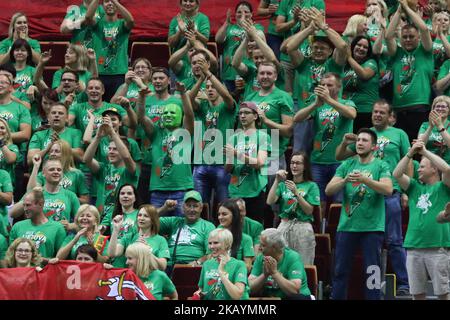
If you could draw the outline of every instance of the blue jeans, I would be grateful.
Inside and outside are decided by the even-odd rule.
[[[312,176],[314,181],[318,184],[320,195],[321,202],[326,202],[327,199],[333,202],[333,203],[337,203],[342,202],[343,196],[343,192],[342,190],[330,197],[327,197],[325,193],[325,189],[327,185],[334,176],[336,171],[340,164],[311,164]]]
[[[380,287],[381,283],[381,279],[377,279],[378,285],[372,288],[367,287],[368,282],[372,284],[371,280],[367,281],[368,277],[372,276],[373,271],[369,266],[378,266],[379,275],[381,276],[381,250],[384,236],[382,232],[337,232],[336,236],[335,265],[332,289],[331,298],[335,300],[342,300],[347,299],[347,292],[348,282],[352,269],[352,262],[354,254],[359,245],[362,247],[364,270],[366,270],[365,293],[366,300],[379,300],[381,297]]]
[[[301,151],[305,152],[310,156],[312,151],[313,137],[314,137],[313,128],[313,124],[312,120],[306,120],[299,123],[294,123],[293,136],[293,152]]]
[[[274,53],[278,60],[280,60],[280,48],[283,41],[284,40],[283,37],[275,36],[277,35],[268,34],[267,37],[267,43]]]
[[[388,248],[388,252],[391,264],[397,280],[398,287],[408,287],[408,278],[406,266],[406,252],[403,247],[402,224],[401,220],[402,216],[401,201],[401,194],[397,191],[395,191],[392,196],[385,196],[386,217],[385,240]]]
[[[166,213],[168,214],[166,215],[177,216],[184,216],[183,210],[182,208],[185,191],[181,191],[155,191],[151,192],[151,196],[150,203],[151,204],[157,208],[159,208],[163,206],[166,200],[170,199],[171,200],[175,200],[177,201],[177,205],[174,211]]]
[[[220,165],[194,165],[193,177],[195,189],[201,194],[203,202],[210,203],[212,188],[215,192],[215,201],[219,203],[228,198],[228,186],[230,181],[231,175],[225,171],[224,167]]]

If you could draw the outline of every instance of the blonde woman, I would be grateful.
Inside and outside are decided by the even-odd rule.
[[[352,16],[348,19],[346,27],[343,33],[342,34],[343,39],[348,43],[351,43],[353,39],[357,36],[363,36],[367,34],[368,28],[367,24],[368,20],[367,16],[357,14]]]
[[[146,244],[139,242],[137,242],[130,245],[127,249],[125,254],[126,256],[126,263],[131,270],[140,278],[148,289],[157,300],[161,300],[165,297],[167,297],[171,300],[178,300],[178,294],[174,285],[166,273],[158,269],[158,265],[155,257],[151,252],[150,247]]]
[[[435,71],[439,71],[440,68],[443,64],[450,56],[450,38],[449,34],[450,20],[450,16],[448,12],[444,11],[433,14],[432,23],[432,33],[436,35],[433,42],[433,51],[434,63]]]
[[[367,35],[371,40],[373,42],[377,41],[376,40],[386,27],[388,19],[388,9],[386,3],[382,0],[367,0],[366,5],[365,14],[368,18],[367,25],[368,29],[367,31]]]
[[[98,228],[100,221],[100,214],[96,207],[92,205],[85,204],[80,206],[75,216],[74,221],[77,226],[79,231],[75,234],[71,234],[67,236],[57,254],[56,257],[61,260],[68,259],[75,260],[78,247],[84,244],[92,244],[98,253],[97,262],[107,262],[109,258],[107,255],[108,237],[104,236],[99,233]]]
[[[29,38],[28,33],[28,21],[26,16],[22,12],[17,12],[12,16],[9,27],[8,32],[8,37],[0,42],[0,64],[3,64],[9,61],[10,57],[10,51],[13,44],[17,39],[23,39],[28,42],[32,49],[32,59],[34,63],[38,63],[40,58],[41,49],[40,46],[39,41]]]
[[[13,144],[12,140],[11,133],[8,123],[2,118],[0,118],[0,168],[8,172],[10,176],[12,181],[15,182],[15,165],[19,157],[19,150],[17,145]]]
[[[14,240],[6,252],[5,257],[6,268],[27,267],[36,267],[40,266],[42,259],[33,241],[26,238],[21,237]]]

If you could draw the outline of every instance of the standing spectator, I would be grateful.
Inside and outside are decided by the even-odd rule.
[[[238,75],[235,69],[233,68],[231,63],[234,55],[237,49],[246,36],[246,32],[242,25],[243,20],[252,21],[253,9],[252,5],[246,1],[240,1],[235,8],[235,23],[231,24],[231,9],[227,10],[226,20],[218,30],[215,37],[217,44],[224,44],[222,75],[222,79],[225,85],[230,92],[235,92],[235,80]],[[264,32],[264,27],[259,24],[255,24],[256,29]]]
[[[448,119],[450,112],[450,97],[442,95],[444,96],[439,96],[434,99],[429,116],[429,121],[422,124],[419,131],[418,138],[426,144],[427,149],[445,160],[450,165],[450,122]]]
[[[249,290],[247,276],[247,271],[243,262],[229,255],[229,251],[232,247],[233,239],[232,233],[226,229],[215,229],[209,234],[208,241],[208,246],[212,256],[203,264],[199,282],[199,290],[193,295],[199,295],[204,300],[247,300],[249,297]]]
[[[231,197],[241,197],[245,202],[247,207],[252,209],[251,214],[248,212],[249,217],[262,223],[264,222],[265,192],[268,181],[267,174],[267,156],[270,151],[270,137],[262,130],[256,129],[256,122],[259,118],[258,111],[259,110],[255,103],[251,102],[241,102],[239,110],[239,119],[243,130],[232,135],[223,149],[227,157],[226,160],[225,170],[231,173],[231,177],[229,187],[229,193]]]
[[[393,84],[394,88],[393,93],[393,104],[394,108],[397,113],[397,126],[406,131],[411,142],[416,137],[421,123],[426,120],[431,94],[431,81],[433,74],[433,66],[432,41],[430,33],[420,16],[409,7],[406,0],[399,0],[400,4],[392,18],[386,33],[387,53],[391,58],[392,64]],[[400,41],[401,47],[396,44],[395,33],[400,21],[400,17],[402,12],[406,14],[413,24],[406,24],[401,29]]]
[[[193,183],[190,158],[191,154],[191,140],[184,138],[181,132],[187,132],[192,136],[194,132],[194,116],[190,100],[186,92],[183,84],[177,82],[177,88],[180,93],[182,102],[183,111],[178,104],[167,104],[164,108],[163,114],[160,120],[154,123],[145,113],[145,99],[148,89],[141,90],[138,103],[138,118],[145,131],[146,135],[152,142],[152,168],[150,184],[151,198],[150,203],[157,207],[162,207],[167,199],[177,200],[177,207],[175,210],[175,215],[182,216],[181,206],[185,191],[193,188]]]
[[[128,70],[128,44],[129,36],[134,25],[134,19],[130,12],[117,0],[105,0],[103,3],[105,14],[99,21],[95,21],[92,27],[93,37],[93,48],[97,55],[97,61],[100,78],[104,84],[105,88],[105,100],[109,101],[123,81],[124,76]],[[96,4],[95,9],[98,5],[98,0],[91,0]],[[119,19],[119,13],[123,19]]]
[[[11,134],[8,124],[3,118],[0,118],[0,169],[7,171],[14,186],[16,180],[15,171],[15,166],[20,156],[19,151],[17,145],[13,144]]]
[[[271,297],[278,297],[283,299],[290,298],[299,298],[307,300],[311,299],[311,293],[308,287],[307,278],[302,259],[298,253],[288,248],[286,241],[283,236],[281,231],[273,228],[269,228],[264,230],[261,234],[261,252],[256,259],[251,273],[248,278],[251,292],[252,295]]]
[[[9,240],[11,245],[15,239],[22,237],[32,240],[35,244],[44,261],[48,261],[48,258],[55,257],[57,252],[61,246],[66,234],[61,223],[48,219],[43,212],[44,202],[44,196],[42,188],[35,188],[25,195],[23,202],[26,220],[18,222],[12,227]]]
[[[93,34],[91,26],[101,19],[105,14],[103,7],[98,5],[98,0],[85,0],[78,6],[74,5],[70,6],[66,15],[60,27],[60,32],[63,34],[71,34],[71,43],[81,45],[87,48],[93,48]]]
[[[408,294],[409,290],[406,266],[406,252],[403,247],[401,189],[396,179],[393,179],[393,194],[390,196],[385,196],[386,225],[385,232],[385,240],[387,245],[390,262],[396,275],[397,285],[397,295],[403,295]],[[389,167],[391,174],[399,162],[407,153],[410,147],[408,136],[403,130],[393,127],[389,122],[389,118],[392,111],[392,106],[384,100],[379,100],[373,105],[372,116],[372,129],[377,135],[377,145],[374,154],[375,157],[386,162]],[[357,136],[353,134],[345,134],[343,141],[337,148],[335,157],[339,160],[343,160],[348,157],[353,156],[357,154],[355,144]]]
[[[172,18],[169,27],[168,42],[172,53],[184,46],[187,40],[186,35],[187,32],[192,32],[196,38],[206,45],[210,36],[210,25],[209,18],[199,11],[200,1],[198,0],[179,0],[180,10],[176,17]]]
[[[14,66],[16,70],[15,84],[14,86],[17,91],[24,93],[26,93],[28,89],[33,83],[34,76],[35,72],[34,64],[32,60],[32,48],[26,40],[22,39],[17,39],[13,44],[10,51],[10,61]]]
[[[450,45],[449,41],[450,37],[449,33],[450,21],[450,16],[448,12],[441,12],[433,14],[433,26],[432,31],[435,36],[433,43],[433,49],[434,66],[435,74],[437,75],[441,66],[450,56]]]
[[[363,128],[358,133],[356,144],[356,150],[357,156],[343,162],[336,171],[335,177],[328,183],[325,191],[327,195],[332,195],[342,190],[344,191],[344,198],[336,237],[335,264],[331,298],[337,300],[347,299],[347,283],[350,276],[353,257],[358,246],[362,247],[364,270],[367,279],[373,272],[373,266],[381,268],[381,251],[385,227],[385,205],[383,195],[391,195],[393,190],[390,171],[388,165],[382,160],[375,158],[374,153],[377,142],[377,135],[371,129]],[[380,285],[371,286],[365,285],[365,299],[378,301],[381,297]],[[379,285],[382,279],[375,279]]]
[[[10,57],[10,52],[13,44],[16,40],[21,39],[26,40],[29,44],[32,49],[32,60],[35,64],[39,61],[41,49],[40,46],[39,41],[30,38],[28,34],[29,30],[27,17],[21,12],[16,12],[12,17],[9,25],[8,34],[7,38],[0,42],[0,64],[3,64],[9,61]]]
[[[257,16],[269,17],[269,21],[267,42],[269,46],[275,54],[276,59],[280,60],[280,48],[283,41],[283,37],[282,33],[276,31],[276,26],[277,14],[282,0],[260,0],[260,2],[257,11]]]
[[[423,141],[418,140],[398,164],[394,172],[394,176],[408,196],[410,215],[404,246],[407,250],[407,266],[410,290],[414,300],[426,300],[428,274],[431,279],[434,293],[441,300],[449,300],[449,273],[448,264],[449,258],[447,249],[450,245],[450,234],[449,225],[436,223],[436,219],[441,210],[445,208],[450,196],[450,167],[443,159],[427,150]],[[419,180],[413,179],[405,174],[408,163],[415,154],[422,155],[419,170]],[[442,181],[439,175],[442,171]]]
[[[365,15],[367,16],[367,35],[373,44],[376,40],[383,31],[386,26],[388,19],[388,9],[386,4],[384,0],[367,0],[366,3]]]
[[[274,182],[267,197],[267,204],[280,203],[280,215],[281,221],[278,230],[282,232],[286,240],[289,247],[297,252],[301,256],[304,263],[310,265],[314,265],[315,249],[316,244],[315,241],[314,231],[312,227],[314,206],[320,206],[320,196],[319,189],[316,183],[312,181],[311,167],[308,156],[302,152],[297,152],[292,155],[290,165],[290,169],[292,176],[292,180],[286,178],[288,174],[284,169],[278,171]]]
[[[378,64],[372,53],[372,46],[369,38],[365,36],[356,36],[351,43],[347,58],[347,63],[344,70],[343,83],[343,98],[352,100],[358,108],[357,118],[354,121],[354,133],[363,127],[370,127],[371,121],[371,112],[373,104],[379,99],[379,69]]]
[[[129,246],[126,251],[126,263],[129,269],[133,271],[141,280],[147,288],[157,300],[161,300],[165,297],[167,297],[171,300],[178,300],[178,294],[174,285],[166,273],[158,269],[158,266],[155,258],[148,245],[137,241]]]
[[[357,115],[356,107],[353,101],[340,98],[339,95],[342,85],[339,75],[332,73],[327,73],[322,78],[319,85],[314,89],[315,97],[314,102],[306,107],[299,110],[294,117],[295,122],[304,121],[310,117],[314,119],[314,129],[315,135],[313,149],[311,156],[312,170],[313,180],[319,185],[321,204],[321,211],[325,212],[327,200],[327,196],[325,193],[325,188],[334,175],[339,165],[339,161],[335,158],[335,151],[341,140],[344,135],[353,131],[353,120]],[[335,202],[339,202],[342,194],[336,193],[331,201]]]

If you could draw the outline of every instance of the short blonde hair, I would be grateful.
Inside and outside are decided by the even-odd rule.
[[[355,37],[357,34],[357,28],[359,24],[363,23],[367,23],[367,17],[363,15],[357,14],[352,16],[348,19],[346,27],[343,33],[341,34],[344,36]]]
[[[6,121],[2,118],[0,118],[0,122],[4,124],[6,129],[5,144],[8,145],[12,144],[11,130],[10,130],[8,122]]]
[[[215,238],[220,242],[223,244],[225,250],[230,250],[232,246],[233,242],[233,236],[231,232],[227,229],[223,228],[218,228],[211,231],[208,237],[208,241],[210,239]]]
[[[77,57],[77,70],[73,70],[76,71],[82,71],[87,70],[88,64],[89,62],[87,56],[87,50],[84,46],[76,44],[69,44],[68,49],[72,50],[76,53]]]
[[[31,266],[38,266],[41,264],[42,258],[39,253],[34,242],[30,239],[21,237],[14,240],[12,244],[9,247],[6,252],[5,257],[6,264],[8,268],[13,268],[17,267],[17,262],[15,258],[15,253],[18,246],[23,243],[27,243],[29,244],[31,248],[32,254],[31,263],[30,261]]]
[[[445,95],[441,95],[434,98],[431,108],[431,110],[433,110],[436,104],[441,102],[445,102],[449,108],[450,110],[450,97],[449,97]]]
[[[75,216],[74,221],[78,226],[78,219],[81,214],[87,211],[88,211],[95,217],[96,221],[96,225],[99,225],[100,223],[100,214],[98,210],[95,206],[88,204],[84,204],[80,206]]]
[[[158,269],[158,265],[155,257],[151,251],[151,249],[148,245],[139,242],[135,242],[127,247],[125,254],[133,257],[137,259],[137,264],[135,272],[137,276],[144,278],[148,277],[151,273],[153,271]]]

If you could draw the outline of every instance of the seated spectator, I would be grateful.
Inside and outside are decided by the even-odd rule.
[[[33,83],[34,76],[35,72],[34,64],[32,61],[32,49],[27,41],[23,39],[17,39],[13,44],[10,51],[10,61],[14,66],[16,70],[15,85],[15,89],[19,92],[26,93],[28,89]]]
[[[15,183],[16,179],[15,174],[15,167],[18,160],[20,156],[18,147],[12,141],[11,132],[7,121],[0,117],[0,168],[8,172],[10,176],[12,182]]]
[[[379,35],[383,33],[387,23],[388,19],[388,9],[386,4],[384,0],[367,0],[366,3],[365,15],[367,16],[367,35],[370,39],[373,44],[379,36]]]
[[[139,210],[136,218],[137,232],[130,232],[119,239],[119,235],[124,224],[124,217],[118,214],[112,221],[113,225],[108,254],[114,259],[113,266],[121,268],[125,267],[125,261],[122,256],[130,245],[137,242],[141,242],[148,245],[152,253],[157,264],[157,269],[164,271],[167,266],[167,260],[170,259],[170,255],[167,240],[159,234],[160,223],[157,209],[151,205],[142,205]]]
[[[32,61],[36,64],[39,60],[41,50],[40,46],[39,41],[30,38],[28,34],[29,30],[27,17],[21,12],[16,12],[12,17],[9,25],[8,34],[7,38],[0,42],[0,64],[3,64],[9,61],[11,48],[14,42],[18,39],[22,39],[27,41],[32,49]]]
[[[199,290],[193,294],[198,295],[204,300],[245,300],[249,299],[249,291],[246,266],[243,261],[239,260],[230,256],[229,253],[233,245],[233,235],[228,229],[215,229],[209,234],[208,241],[208,246],[212,256],[207,260],[203,264],[199,282]]]
[[[41,265],[41,261],[42,259],[38,251],[34,242],[30,239],[21,237],[14,240],[11,244],[6,252],[5,256],[6,268],[29,267],[37,267]]]
[[[98,254],[96,261],[104,263],[109,259],[108,254],[108,237],[101,235],[98,229],[100,221],[99,213],[96,207],[85,203],[84,205],[80,206],[74,219],[78,232],[75,234],[73,233],[67,236],[63,242],[56,256],[59,260],[76,260],[77,256],[77,250],[81,245],[86,244],[92,245],[97,250]]]
[[[166,273],[158,269],[158,265],[153,254],[150,249],[149,246],[143,243],[138,242],[130,245],[125,252],[127,265],[143,282],[147,288],[157,300],[161,300],[165,297],[167,297],[171,300],[178,300],[178,294],[174,285]]]
[[[273,228],[269,228],[264,230],[261,234],[261,239],[260,244],[261,252],[256,259],[251,273],[248,278],[252,296],[279,297],[283,299],[290,298],[304,299],[306,300],[310,299],[311,293],[308,287],[306,274],[302,260],[299,254],[288,248],[281,231]]]
[[[320,206],[320,195],[318,186],[312,179],[309,157],[304,153],[300,152],[292,155],[290,166],[292,178],[288,179],[289,173],[284,170],[278,170],[275,181],[267,197],[267,203],[270,205],[276,203],[280,203],[280,214],[281,222],[277,229],[282,232],[284,237],[287,241],[289,247],[297,252],[301,256],[304,263],[310,265],[314,265],[315,249],[316,245],[314,231],[312,227],[314,206]]]

